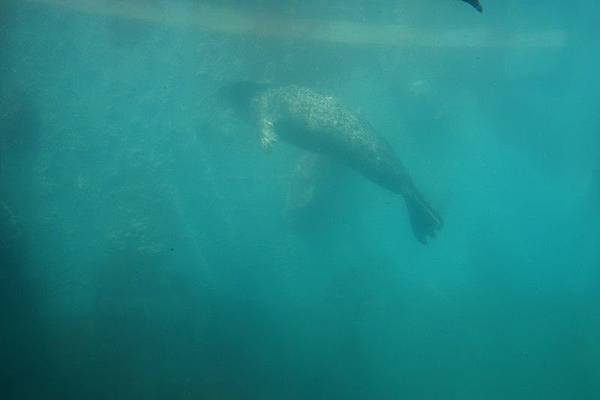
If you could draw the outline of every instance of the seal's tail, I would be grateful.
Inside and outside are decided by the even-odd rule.
[[[415,194],[409,197],[405,197],[407,207],[413,232],[415,236],[421,243],[426,244],[429,237],[434,237],[437,230],[441,229],[443,225],[443,221],[439,214],[418,194]]]

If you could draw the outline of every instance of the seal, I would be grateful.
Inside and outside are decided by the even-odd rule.
[[[479,13],[483,12],[483,8],[479,1],[480,0],[461,0],[469,4],[475,8]]]
[[[350,167],[378,185],[403,197],[409,213],[411,225],[414,235],[424,245],[443,225],[441,217],[424,199],[390,144],[368,123],[333,97],[319,93],[309,88],[292,85],[279,87],[248,82],[239,82],[221,90],[236,112],[249,119],[257,126],[261,145],[266,150],[270,150],[280,140],[311,152],[337,160]]]

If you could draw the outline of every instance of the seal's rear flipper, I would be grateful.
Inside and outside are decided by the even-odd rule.
[[[414,194],[413,196],[405,198],[406,203],[410,219],[412,229],[415,236],[421,243],[426,244],[429,236],[430,237],[434,238],[436,230],[442,229],[443,222],[439,214],[418,194]]]

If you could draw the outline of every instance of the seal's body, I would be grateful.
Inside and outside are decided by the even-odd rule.
[[[382,138],[368,123],[339,103],[335,98],[319,94],[310,89],[296,86],[287,86],[267,90],[252,99],[252,107],[261,131],[261,142],[264,148],[270,148],[277,138],[309,151],[332,157],[345,163],[381,186],[395,193],[406,194],[413,189],[413,184],[389,143]]]
[[[442,226],[442,220],[434,209],[430,207],[420,194],[390,144],[375,131],[373,127],[333,97],[320,94],[308,88],[294,86],[272,87],[253,86],[247,83],[243,83],[229,90],[234,97],[238,110],[243,103],[248,104],[246,109],[259,128],[261,145],[266,149],[270,149],[279,139],[303,149],[335,159],[349,166],[383,188],[403,196],[409,211],[413,231],[418,240],[424,243]]]

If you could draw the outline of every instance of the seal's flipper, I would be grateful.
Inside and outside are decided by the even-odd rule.
[[[481,3],[478,1],[480,0],[461,0],[469,4],[475,8],[479,13],[483,12],[483,9]]]
[[[273,122],[264,118],[261,123],[261,133],[260,137],[261,147],[266,151],[270,151],[275,143],[277,142],[277,136],[274,129]]]
[[[308,152],[301,155],[289,176],[286,194],[286,216],[297,233],[316,238],[315,234],[335,227],[339,218],[343,218],[339,213],[343,213],[347,191],[353,190],[353,186],[347,179],[353,176],[352,172],[343,165],[327,157]]]
[[[443,222],[439,214],[419,195],[415,194],[414,196],[407,197],[405,198],[412,229],[415,236],[421,243],[426,244],[429,236],[430,237],[434,238],[436,230],[442,229]]]

